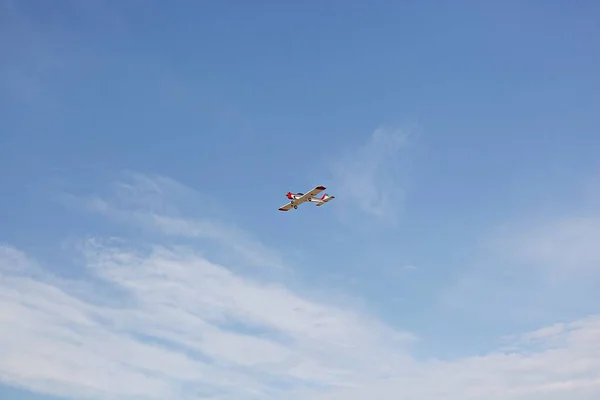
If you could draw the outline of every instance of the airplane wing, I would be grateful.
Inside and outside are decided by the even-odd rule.
[[[293,206],[291,202],[289,202],[278,209],[281,211],[289,211]]]
[[[305,194],[302,195],[302,196],[295,200],[295,204],[298,205],[305,202],[310,198],[314,197],[315,196],[319,193],[326,189],[324,186],[317,186]]]

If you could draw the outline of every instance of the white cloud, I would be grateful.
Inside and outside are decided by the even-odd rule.
[[[587,279],[600,276],[600,205],[597,201],[597,191],[600,186],[595,178],[587,185],[583,186],[583,190],[569,193],[569,197],[577,199],[570,204],[564,204],[564,210],[551,212],[539,210],[530,210],[529,214],[536,217],[525,216],[502,225],[492,232],[485,244],[487,250],[511,263],[518,263],[520,268],[524,267],[548,279],[562,280],[571,277]]]
[[[110,397],[141,395],[147,398],[194,397],[177,393],[177,388],[183,384],[247,399],[254,390],[266,395],[265,385],[271,381],[305,382],[323,385],[350,382],[358,376],[373,374],[387,368],[377,360],[383,356],[390,360],[389,350],[381,348],[382,343],[401,342],[404,336],[357,313],[302,298],[283,287],[258,283],[241,277],[196,255],[188,249],[156,247],[146,253],[93,240],[85,243],[86,269],[98,286],[101,280],[124,292],[121,305],[104,304],[101,297],[92,302],[82,299],[73,288],[78,282],[65,282],[49,275],[31,275],[25,255],[12,248],[3,248],[0,259],[3,278],[0,284],[1,325],[11,327],[0,332],[0,374],[5,382],[13,382],[59,395]],[[400,346],[394,353],[403,354]]]
[[[90,301],[78,296],[77,282],[66,282],[46,274],[30,274],[36,265],[16,249],[4,247],[0,253],[0,325],[10,328],[0,330],[0,376],[3,381],[57,395],[100,398],[198,398],[197,391],[214,394],[214,398],[297,398],[312,392],[312,398],[361,400],[370,398],[439,399],[585,399],[585,393],[600,395],[600,318],[595,317],[518,336],[513,341],[515,351],[511,354],[498,352],[451,361],[418,361],[408,357],[406,335],[354,311],[312,301],[280,286],[266,285],[243,278],[196,255],[188,249],[155,247],[147,252],[92,240],[83,247],[87,259],[86,268],[92,279],[101,287],[101,280],[124,292],[118,306],[101,298]],[[339,386],[333,392],[311,389],[314,385]],[[291,389],[274,389],[273,382],[289,382]],[[529,351],[532,339],[537,342],[536,352]],[[353,386],[348,392],[342,386]]]
[[[504,347],[482,355],[446,360],[420,360],[410,356],[415,337],[354,308],[315,300],[280,283],[262,281],[213,260],[194,250],[194,244],[165,245],[96,238],[83,240],[74,248],[81,256],[80,280],[53,275],[43,262],[38,263],[14,247],[0,246],[0,349],[0,381],[51,394],[73,398],[120,399],[141,398],[288,399],[347,400],[386,399],[507,400],[589,400],[600,397],[600,316],[552,325],[510,337]],[[187,227],[200,219],[190,221],[167,200],[175,191],[178,199],[188,190],[171,181],[138,176],[136,185],[122,185],[124,201],[104,200],[100,209],[108,215],[155,228],[155,217],[167,215]],[[224,243],[248,236],[228,227],[227,234],[218,237]]]
[[[416,364],[408,371],[398,371],[395,377],[387,380],[373,381],[359,389],[354,387],[351,391],[337,391],[330,395],[317,398],[335,400],[339,399],[360,400],[371,398],[386,399],[400,398],[409,400],[426,399],[464,400],[469,399],[519,400],[532,399],[578,399],[587,400],[596,399],[600,394],[600,317],[592,317],[566,325],[560,334],[561,344],[553,346],[553,342],[546,343],[538,336],[543,346],[535,352],[528,352],[526,346],[518,348],[521,338],[516,338],[517,350],[511,353],[494,352],[489,354],[445,362],[434,361]],[[521,337],[527,340],[532,335],[526,334]]]
[[[496,240],[495,245],[499,251],[508,251],[512,258],[546,272],[559,273],[567,271],[581,273],[593,271],[600,272],[600,216],[593,215],[559,218],[549,218],[543,221],[528,221],[506,228],[506,232]]]
[[[399,210],[402,208],[405,196],[406,184],[404,174],[406,170],[407,156],[403,154],[409,142],[410,135],[403,131],[380,128],[374,131],[366,143],[349,149],[337,160],[332,164],[333,183],[339,196],[337,200],[355,205],[363,212],[379,220],[393,225],[397,222]]]
[[[556,318],[567,319],[577,318],[588,313],[598,312],[600,273],[600,208],[584,193],[568,193],[577,199],[576,203],[588,205],[576,207],[563,205],[563,211],[529,210],[520,217],[496,227],[483,236],[477,254],[473,253],[471,263],[463,269],[441,296],[446,306],[467,312],[473,317],[509,323],[526,324],[536,323],[551,324]]]
[[[225,254],[235,253],[240,257],[235,261],[258,266],[279,269],[285,268],[282,255],[264,245],[233,225],[218,221],[216,217],[208,218],[204,217],[192,218],[186,214],[193,214],[198,210],[203,210],[205,215],[219,216],[223,214],[216,203],[211,202],[210,198],[166,177],[160,176],[150,176],[129,172],[123,174],[122,179],[113,185],[111,192],[105,195],[77,196],[63,194],[59,199],[69,204],[83,205],[87,210],[98,213],[124,223],[133,224],[171,236],[198,239],[206,239],[218,244],[225,250]]]

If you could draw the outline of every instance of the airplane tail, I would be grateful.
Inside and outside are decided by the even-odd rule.
[[[324,194],[319,200],[319,202],[317,202],[316,206],[321,206],[326,203],[335,198],[335,196],[331,196],[327,194]]]

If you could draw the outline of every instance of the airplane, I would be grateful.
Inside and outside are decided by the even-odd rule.
[[[279,208],[280,211],[288,211],[292,208],[297,209],[300,204],[307,202],[312,202],[316,203],[316,206],[321,206],[326,203],[335,198],[335,196],[331,196],[325,193],[322,197],[318,198],[314,196],[326,189],[324,186],[317,186],[306,193],[295,193],[289,192],[285,195],[291,201]]]

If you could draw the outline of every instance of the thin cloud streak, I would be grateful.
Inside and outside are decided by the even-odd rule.
[[[366,143],[346,150],[331,166],[332,170],[332,180],[342,202],[346,202],[353,205],[361,211],[379,221],[394,225],[398,222],[399,212],[402,209],[406,192],[406,181],[404,175],[406,167],[406,156],[404,152],[412,136],[401,130],[392,130],[380,128],[373,132]]]
[[[150,231],[155,231],[168,236],[210,240],[223,247],[223,253],[232,252],[240,256],[237,261],[255,266],[279,270],[286,269],[282,255],[259,242],[234,225],[223,223],[213,218],[201,218],[181,217],[185,211],[176,205],[194,204],[194,208],[208,209],[210,214],[219,214],[218,206],[208,202],[207,197],[198,192],[164,176],[150,176],[129,172],[123,174],[122,179],[115,183],[108,194],[102,195],[76,196],[62,192],[58,200],[66,204],[79,206],[89,211],[103,215],[123,224],[139,226]]]
[[[441,295],[441,301],[447,307],[461,310],[479,318],[510,323],[523,323],[533,321],[552,324],[556,318],[576,318],[591,312],[597,312],[600,295],[598,288],[600,281],[600,247],[596,245],[600,239],[600,221],[598,210],[593,209],[584,214],[580,211],[558,215],[546,215],[535,218],[523,218],[507,222],[492,230],[482,239],[480,248],[469,266],[461,272]]]

